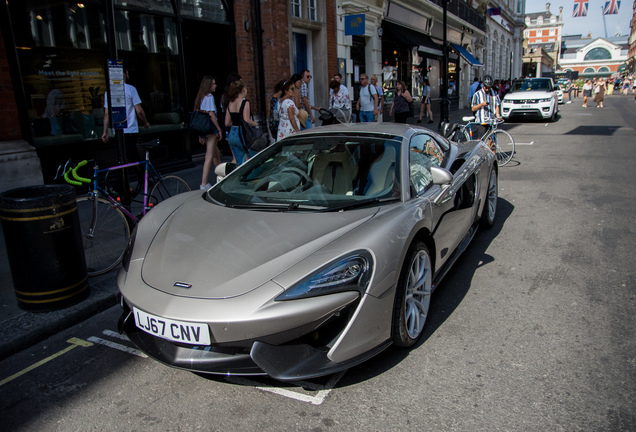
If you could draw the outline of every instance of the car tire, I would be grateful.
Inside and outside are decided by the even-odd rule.
[[[428,314],[432,289],[432,263],[429,251],[425,244],[420,241],[416,241],[410,247],[399,278],[394,306],[392,333],[393,343],[400,347],[411,347],[416,343],[422,334]]]
[[[495,222],[498,194],[498,175],[497,171],[493,166],[490,176],[488,187],[486,194],[486,200],[484,204],[479,222],[481,227],[488,229],[493,227]]]

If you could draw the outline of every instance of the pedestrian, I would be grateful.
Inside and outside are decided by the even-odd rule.
[[[292,85],[292,89],[294,93],[293,97],[293,101],[297,108],[300,109],[302,108],[300,91],[302,84],[302,76],[299,74],[293,74],[290,78]]]
[[[228,95],[230,86],[235,81],[242,79],[241,75],[236,72],[230,72],[225,80],[225,84],[224,91],[221,97],[221,115],[217,118],[225,119],[228,103],[229,105],[229,99]],[[232,163],[236,163],[236,159],[232,152]],[[225,130],[226,137],[230,130],[227,127]],[[223,123],[225,127],[225,123],[223,122]]]
[[[385,101],[384,96],[384,92],[382,86],[378,85],[378,79],[376,75],[373,75],[370,80],[371,85],[375,86],[377,92],[378,98],[378,107],[377,122],[383,122],[383,117],[384,103]]]
[[[242,80],[238,80],[231,84],[228,93],[229,102],[226,113],[225,121],[225,125],[231,128],[227,139],[230,147],[236,159],[236,163],[239,165],[243,164],[247,158],[251,157],[257,153],[248,149],[243,136],[243,123],[246,123],[254,127],[258,127],[257,123],[250,118],[250,103],[246,100],[247,90],[246,83]]]
[[[585,84],[583,86],[583,93],[584,99],[582,107],[587,107],[587,102],[589,97],[591,97],[592,87],[592,83],[590,79],[586,79]]]
[[[397,123],[407,123],[407,120],[410,115],[411,111],[409,104],[414,100],[408,90],[404,81],[398,80],[396,83],[396,93],[390,109],[390,116],[393,116],[395,111],[394,121]]]
[[[479,78],[475,76],[473,83],[470,85],[469,90],[469,105],[473,106],[472,105],[472,99],[477,90],[479,89],[480,85]]]
[[[568,102],[566,103],[570,104],[571,102],[571,96],[574,85],[571,79],[568,79],[568,81],[566,85],[566,89],[568,96]]]
[[[340,82],[336,80],[332,80],[330,84],[330,88],[329,109],[334,109],[351,110],[350,96],[344,85]]]
[[[597,104],[596,108],[602,108],[604,107],[603,102],[605,93],[606,93],[605,83],[604,79],[599,79],[594,89],[594,100]]]
[[[308,114],[308,118],[305,122],[304,126],[301,130],[312,128],[315,123],[315,118],[313,114],[313,110],[318,108],[311,105],[309,98],[309,88],[308,86],[312,78],[312,76],[309,70],[303,70],[301,74],[302,78],[302,84],[300,89],[301,103],[301,108],[306,110]]]
[[[424,79],[424,83],[422,103],[420,107],[419,117],[416,123],[421,123],[423,114],[425,109],[427,112],[427,116],[429,119],[428,124],[433,124],[433,114],[431,108],[431,104],[430,93],[431,95],[430,83],[428,79]]]
[[[471,105],[471,109],[475,114],[475,123],[486,123],[490,120],[497,119],[497,120],[501,119],[500,110],[501,101],[493,88],[494,83],[492,77],[489,75],[485,75],[482,88],[475,93]],[[479,132],[479,136],[483,136],[489,128],[488,126],[478,126]]]
[[[630,87],[630,83],[629,79],[626,78],[623,83],[623,95],[628,95],[628,92]]]
[[[370,85],[368,75],[364,74],[360,74],[360,88],[358,100],[356,104],[356,108],[359,112],[360,122],[375,122],[375,118],[377,115],[378,100],[377,91],[374,85]]]
[[[333,76],[332,80],[337,80],[340,84],[340,91],[346,92],[348,95],[349,93],[348,89],[343,81],[343,76],[339,73],[335,73]],[[330,87],[329,94],[330,97],[333,91]],[[330,85],[331,87],[331,82]]]
[[[297,118],[299,111],[294,102],[295,87],[291,80],[288,80],[283,86],[283,93],[280,104],[279,113],[279,126],[277,134],[278,140],[290,135],[300,132],[299,123]]]
[[[145,113],[141,105],[141,100],[135,87],[128,84],[129,76],[129,72],[127,68],[124,71],[124,94],[127,126],[124,130],[124,142],[125,162],[134,162],[139,161],[139,154],[136,148],[140,122],[146,128],[150,127],[149,123],[146,118]],[[104,100],[104,115],[102,141],[105,143],[109,141],[108,131],[109,121],[108,98],[108,93],[105,91]]]
[[[270,100],[270,109],[268,118],[268,122],[269,130],[274,141],[274,143],[277,139],[277,135],[279,122],[279,115],[280,99],[282,96],[282,91],[285,80],[282,80],[275,85],[273,94]]]
[[[209,182],[209,176],[213,166],[220,164],[220,152],[218,148],[218,141],[223,138],[223,133],[217,119],[217,109],[214,97],[212,93],[215,91],[217,86],[215,78],[211,76],[204,76],[200,84],[199,90],[194,103],[194,111],[201,111],[209,115],[216,130],[205,136],[199,136],[199,143],[206,146],[206,150],[203,167],[200,189],[208,189],[212,186]]]

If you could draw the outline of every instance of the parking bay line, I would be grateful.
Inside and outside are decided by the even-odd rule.
[[[299,401],[313,404],[314,405],[321,405],[331,391],[346,372],[346,370],[331,377],[325,386],[304,381],[292,381],[291,383],[304,388],[308,388],[318,392],[315,396],[308,395],[277,387],[269,386],[264,386],[254,381],[236,376],[229,376],[224,378],[228,381],[240,385],[244,385],[251,386],[259,390],[272,393]]]
[[[78,338],[74,337],[66,341],[71,344],[71,345],[60,351],[44,359],[1,381],[0,382],[0,387],[9,382],[27,373],[68,352],[78,346],[89,347],[93,345],[91,342],[88,342]]]
[[[517,146],[522,145],[522,146],[529,145],[533,145],[534,143],[534,141],[529,142],[531,143],[521,143],[515,142],[516,147]]]
[[[118,343],[107,340],[93,336],[92,336],[87,339],[91,342],[106,346],[111,348],[137,356],[143,358],[148,358],[148,356],[142,352],[134,348],[129,347]],[[109,333],[115,333],[105,330],[104,333],[113,336]],[[114,337],[120,337],[118,335]]]

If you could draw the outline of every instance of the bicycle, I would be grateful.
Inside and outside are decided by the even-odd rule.
[[[454,137],[457,142],[467,141],[476,139],[473,135],[472,125],[490,126],[481,138],[491,149],[495,153],[498,165],[503,166],[510,162],[515,152],[515,142],[511,135],[506,131],[498,129],[498,125],[503,123],[503,119],[499,120],[495,120],[491,119],[485,122],[475,122],[475,116],[466,116],[461,119],[467,123],[455,131]]]
[[[94,165],[92,178],[83,178],[76,172],[88,163],[86,159],[69,168],[70,160],[65,164],[62,171],[65,181],[71,185],[80,186],[84,184],[93,184],[87,195],[80,196],[76,199],[88,275],[94,276],[106,273],[116,267],[122,260],[130,239],[130,227],[136,225],[143,216],[156,204],[172,196],[191,190],[187,183],[179,177],[173,175],[163,176],[157,171],[149,160],[150,150],[160,145],[160,139],[139,143],[136,146],[145,149],[145,160],[104,168]],[[143,195],[141,213],[136,215],[122,204],[118,196],[114,196],[99,185],[99,175],[126,168],[142,166],[144,170],[143,185]],[[59,177],[60,167],[55,178]],[[147,191],[152,184],[152,190]]]

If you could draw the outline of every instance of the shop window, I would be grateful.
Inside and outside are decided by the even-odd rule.
[[[590,67],[586,68],[585,68],[583,72],[585,74],[594,73],[596,72],[594,68]]]

